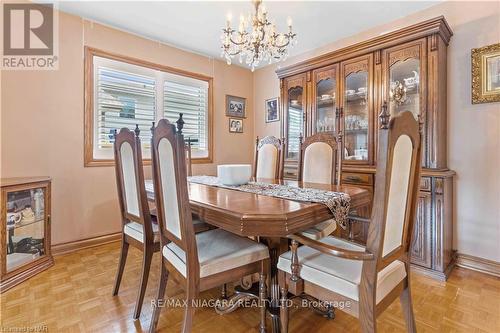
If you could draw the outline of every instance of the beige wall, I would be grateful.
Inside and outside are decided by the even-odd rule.
[[[454,32],[448,50],[448,129],[449,167],[457,172],[455,202],[455,225],[454,240],[455,248],[461,253],[500,261],[500,103],[472,105],[470,87],[471,83],[470,49],[500,42],[500,2],[474,2],[445,2],[420,12],[338,41],[310,52],[289,59],[284,66],[365,40],[377,36],[382,33],[404,27],[443,14]],[[269,135],[280,135],[280,125],[276,123],[264,124],[264,100],[279,95],[279,83],[275,74],[276,66],[270,66],[255,71],[254,76],[255,134],[260,136]]]
[[[1,177],[48,175],[53,178],[52,204],[52,243],[57,244],[120,231],[120,222],[114,171],[113,167],[83,167],[83,136],[84,98],[83,75],[84,71],[83,48],[87,45],[104,50],[214,77],[214,164],[194,165],[194,172],[208,174],[215,172],[215,165],[221,163],[251,163],[253,156],[253,98],[252,73],[247,70],[205,57],[183,51],[126,33],[96,24],[92,24],[77,17],[60,12],[59,55],[60,63],[58,71],[3,71],[1,75]],[[244,122],[245,134],[229,134],[227,119],[224,114],[225,94],[247,97],[248,117]]]

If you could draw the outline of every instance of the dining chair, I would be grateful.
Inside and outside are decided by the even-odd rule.
[[[143,259],[140,283],[133,318],[137,319],[140,315],[141,310],[148,279],[153,253],[159,251],[160,247],[158,225],[150,212],[145,188],[141,146],[141,142],[139,137],[140,131],[137,125],[134,132],[126,128],[121,129],[119,133],[115,134],[114,150],[116,178],[118,191],[119,203],[122,220],[122,240],[121,253],[112,296],[117,296],[124,270],[129,247],[130,244],[143,252]]]
[[[189,202],[186,172],[184,141],[181,129],[178,132],[168,120],[162,119],[154,130],[152,142],[152,154],[153,176],[158,217],[162,255],[161,271],[157,294],[153,307],[153,312],[149,332],[155,332],[161,310],[160,304],[164,298],[168,277],[172,277],[186,292],[186,304],[182,332],[191,332],[196,300],[200,292],[234,281],[245,275],[259,273],[260,307],[260,332],[265,332],[266,328],[265,316],[266,312],[264,301],[266,297],[266,285],[265,281],[269,263],[269,252],[267,246],[244,237],[237,236],[221,229],[214,229],[195,235],[191,221],[192,217]]]
[[[147,198],[145,186],[141,146],[141,142],[139,137],[140,131],[137,124],[135,130],[131,131],[126,128],[121,129],[119,133],[115,133],[114,151],[115,159],[115,168],[120,210],[122,218],[122,241],[121,252],[113,292],[113,297],[118,294],[126,262],[129,246],[130,244],[143,252],[143,262],[140,282],[133,319],[139,318],[147,285],[153,253],[160,250],[159,230],[156,215],[156,209],[151,210]],[[198,219],[192,219],[196,233],[208,230],[209,226]]]
[[[307,183],[334,184],[340,185],[341,180],[342,158],[341,154],[342,148],[342,135],[340,131],[337,136],[330,132],[320,132],[306,138],[299,137],[299,159],[298,163],[299,169],[298,176],[298,180]],[[317,240],[332,234],[336,230],[337,226],[335,220],[329,219],[318,224],[302,232],[302,235]]]
[[[279,179],[283,178],[284,156],[284,148],[283,141],[273,136],[267,136],[261,139],[256,138],[256,141],[253,176],[256,178]]]
[[[416,332],[410,289],[410,275],[409,250],[415,217],[419,187],[421,144],[421,126],[409,111],[402,112],[389,121],[390,115],[384,107],[380,117],[380,123],[374,204],[369,226],[368,238],[366,247],[333,237],[327,237],[318,242],[299,235],[292,235],[291,251],[280,256],[278,263],[278,271],[282,304],[286,304],[288,291],[296,295],[305,293],[326,302],[343,302],[350,305],[339,309],[360,319],[362,332],[376,332],[376,319],[398,296],[401,302],[408,332]],[[288,332],[288,307],[284,306],[280,308],[281,318],[281,332]],[[299,242],[305,246],[299,247]]]

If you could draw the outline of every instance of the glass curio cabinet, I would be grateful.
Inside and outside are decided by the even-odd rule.
[[[50,196],[51,182],[49,177],[38,177],[34,178],[9,178],[1,179],[1,205],[2,223],[0,261],[1,272],[0,276],[1,280],[0,291],[4,291],[23,281],[53,264],[53,260],[50,251]]]

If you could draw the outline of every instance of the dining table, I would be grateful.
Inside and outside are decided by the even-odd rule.
[[[277,278],[277,262],[280,255],[288,250],[288,235],[303,231],[319,223],[332,218],[332,212],[324,203],[301,201],[241,191],[231,188],[209,185],[188,181],[189,200],[192,213],[204,222],[240,236],[251,237],[267,245],[270,252],[270,275],[268,283],[268,287],[270,302],[267,302],[267,309],[272,318],[273,332],[279,332],[279,288]],[[371,203],[371,193],[366,189],[351,185],[343,185],[309,183],[292,180],[258,178],[252,180],[259,183],[276,184],[307,189],[314,189],[344,193],[350,197],[350,210],[354,210],[368,207]],[[246,298],[257,298],[255,290],[257,283],[253,287],[248,286],[238,289],[232,297],[240,301]],[[152,180],[145,180],[146,192],[151,205],[154,205],[155,196]],[[235,301],[224,303],[231,305],[226,308],[215,309],[218,313],[223,314],[233,311],[240,303]]]

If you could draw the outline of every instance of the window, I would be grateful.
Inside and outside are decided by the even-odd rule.
[[[143,148],[143,158],[150,159],[151,122],[157,122],[164,117],[175,124],[181,112],[185,122],[183,130],[185,140],[191,139],[193,163],[211,163],[211,131],[210,127],[211,107],[211,78],[191,73],[182,72],[156,65],[108,54],[94,49],[86,48],[86,75],[85,138],[85,166],[104,165],[113,165],[113,132],[124,127],[133,130],[137,124],[141,131],[140,137]]]
[[[207,117],[208,99],[208,86],[205,81],[187,79],[171,76],[164,82],[163,97],[163,103],[164,117],[174,123],[179,117],[179,113],[183,113],[183,118],[185,122],[183,130],[184,136],[193,140],[192,147],[192,157],[202,157],[207,154],[208,148],[208,121]]]

